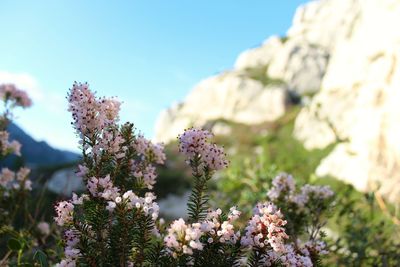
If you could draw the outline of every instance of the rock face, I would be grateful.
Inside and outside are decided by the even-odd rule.
[[[235,64],[235,68],[243,70],[265,66],[266,71],[265,75],[270,78],[283,80],[287,84],[288,88],[301,94],[314,93],[319,90],[322,78],[324,76],[327,63],[329,59],[329,55],[327,49],[319,45],[309,43],[304,39],[300,38],[286,39],[276,37],[272,37],[266,41],[264,45],[260,47],[246,51],[239,56]]]
[[[400,102],[400,32],[389,30],[400,23],[400,2],[387,0],[367,0],[365,1],[351,1],[354,7],[347,12],[354,16],[354,22],[348,24],[350,28],[345,35],[338,35],[332,43],[329,64],[322,83],[322,89],[309,105],[302,110],[296,121],[295,135],[298,139],[302,140],[307,148],[322,148],[339,140],[344,141],[339,143],[328,157],[323,160],[317,171],[318,176],[331,175],[352,183],[360,190],[369,190],[379,188],[389,198],[393,200],[399,196],[400,168]],[[318,9],[318,7],[335,1],[322,1],[309,6],[313,9]],[[314,11],[307,11],[308,6],[299,13],[306,14]],[[353,12],[358,13],[355,17]]]
[[[203,81],[191,92],[183,103],[169,109],[162,114],[157,125],[157,139],[161,141],[169,141],[185,128],[192,125],[199,126],[205,125],[207,121],[222,119],[251,124],[274,120],[283,114],[288,104],[288,92],[294,92],[301,96],[313,97],[302,109],[296,120],[294,134],[308,149],[323,148],[336,143],[334,150],[321,163],[315,172],[320,176],[330,175],[354,184],[360,190],[374,190],[378,188],[389,198],[393,200],[400,195],[400,34],[395,25],[400,25],[400,0],[321,0],[310,2],[297,10],[293,23],[285,38],[270,37],[259,47],[245,51],[237,58],[234,70]]]
[[[76,168],[70,168],[66,169],[62,169],[54,173],[50,179],[48,185],[47,183],[47,188],[51,191],[57,194],[66,196],[71,197],[73,192],[77,193],[83,191],[85,188],[82,178],[76,175]]]
[[[193,89],[183,104],[177,105],[163,112],[160,116],[156,126],[157,140],[167,142],[173,140],[186,128],[190,126],[204,126],[207,122],[215,120],[227,120],[249,124],[257,124],[266,121],[272,121],[284,114],[286,105],[286,90],[284,85],[264,85],[260,82],[249,77],[243,72],[235,72],[228,72],[205,80]]]

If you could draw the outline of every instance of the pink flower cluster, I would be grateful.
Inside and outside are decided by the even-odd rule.
[[[260,266],[274,266],[278,263],[282,264],[278,266],[293,267],[312,267],[313,265],[310,255],[311,249],[315,248],[310,248],[308,244],[312,242],[308,242],[304,245],[298,244],[285,244],[283,252],[278,252],[270,250],[261,255]],[[319,252],[315,252],[322,255],[327,252],[323,250],[326,244],[320,241],[318,243],[319,248],[323,249]],[[243,258],[242,266],[246,266],[247,258]]]
[[[133,147],[140,160],[136,161],[132,160],[133,172],[135,177],[142,180],[148,189],[152,189],[155,183],[155,179],[156,175],[151,165],[152,163],[161,164],[165,162],[165,156],[163,152],[163,146],[153,144],[141,136],[134,139],[132,144],[128,144],[122,135],[118,124],[120,107],[120,102],[113,98],[97,98],[94,93],[90,90],[88,84],[74,83],[74,84],[68,95],[69,105],[69,110],[72,114],[74,127],[81,138],[81,143],[86,154],[90,156],[96,161],[100,160],[104,152],[111,156],[117,161],[121,161]],[[80,174],[84,174],[81,169]]]
[[[20,149],[21,149],[21,145],[18,141],[14,140],[10,142],[9,141],[9,133],[5,131],[0,131],[0,146],[1,154],[4,156],[8,155],[13,153],[19,156],[21,156]]]
[[[74,204],[69,201],[62,201],[58,203],[57,203],[55,207],[55,208],[57,215],[54,219],[59,226],[63,226],[64,225],[72,222],[73,218]]]
[[[110,154],[115,156],[115,158],[120,159],[124,157],[125,153],[128,148],[127,147],[123,145],[125,141],[119,132],[114,129],[110,128],[107,129],[103,129],[102,133],[97,140],[97,142],[93,145],[92,152],[95,155],[100,155],[102,151],[106,151]]]
[[[334,195],[333,191],[331,190],[329,186],[316,186],[307,184],[302,187],[301,186],[300,193],[298,194],[294,194],[289,196],[289,201],[296,204],[299,208],[299,211],[304,208],[307,204],[308,203],[320,203],[320,202],[330,198]]]
[[[65,257],[60,263],[56,264],[56,267],[75,267],[76,265],[76,260],[81,254],[80,250],[76,247],[77,245],[80,241],[79,234],[74,230],[66,230],[64,236],[65,234],[65,238],[66,244],[64,251]]]
[[[29,107],[33,104],[31,100],[25,91],[19,89],[13,84],[1,84],[0,87],[0,97],[3,101],[7,103],[8,101],[12,102],[13,107],[14,106],[19,106],[24,108]]]
[[[106,177],[102,178],[91,177],[88,181],[87,183],[87,187],[92,196],[104,198],[106,200],[112,200],[119,196],[119,188],[115,187],[112,182],[109,174]]]
[[[334,193],[330,188],[329,186],[318,186],[306,184],[301,189],[301,191],[302,195],[306,196],[309,198],[311,198],[321,200],[327,199],[333,196],[335,194]]]
[[[78,133],[90,138],[99,133],[108,126],[114,124],[118,119],[118,115],[120,107],[120,102],[115,99],[96,98],[95,94],[91,92],[87,83],[77,83],[75,82],[68,95],[69,106],[69,110],[72,114],[74,122],[73,124]]]
[[[147,189],[153,189],[157,177],[156,170],[155,166],[152,164],[164,164],[166,157],[163,150],[164,148],[162,144],[154,144],[142,136],[138,136],[134,141],[133,145],[132,145],[139,159],[135,161],[133,159],[131,162],[133,176],[139,180],[143,182]]]
[[[306,242],[301,250],[301,252],[305,255],[309,256],[311,253],[320,255],[324,255],[328,254],[328,251],[325,249],[327,248],[326,243],[320,240],[312,240],[307,242]]]
[[[7,168],[3,168],[1,171],[0,176],[0,186],[1,186],[6,189],[10,189],[12,188],[17,190],[22,188],[24,190],[32,190],[32,181],[28,179],[28,177],[30,173],[30,169],[23,167],[16,173],[12,171]]]
[[[275,177],[272,182],[272,188],[268,191],[267,195],[271,201],[274,201],[278,199],[282,195],[286,197],[293,193],[295,190],[295,182],[292,176],[288,174],[284,173],[281,173]]]
[[[300,211],[304,208],[309,201],[317,201],[319,202],[331,198],[334,194],[329,186],[321,186],[311,185],[307,184],[300,188],[300,193],[296,193],[296,187],[295,182],[292,176],[285,173],[281,173],[273,179],[271,189],[267,193],[268,198],[272,201],[276,201],[280,199],[293,203],[297,205]]]
[[[274,251],[279,252],[285,252],[284,239],[288,239],[288,235],[287,235],[283,226],[288,222],[282,219],[283,217],[282,213],[272,204],[267,202],[262,204],[258,203],[254,209],[254,215],[248,223],[245,229],[245,236],[241,240],[241,244],[244,246],[248,246],[260,248],[262,249],[267,247],[269,245]]]
[[[76,173],[77,176],[80,177],[86,177],[87,173],[88,175],[89,170],[86,166],[82,165],[79,164],[78,167],[78,171]]]
[[[232,207],[228,216],[228,221],[221,221],[221,216],[222,212],[221,209],[213,210],[209,210],[206,218],[201,224],[201,230],[207,237],[207,243],[228,243],[235,244],[240,237],[240,233],[238,230],[235,234],[233,223],[236,219],[237,220],[240,215],[240,211],[237,210],[236,207]]]
[[[309,241],[302,245],[298,241],[294,244],[289,244],[285,245],[285,252],[281,254],[275,253],[277,252],[270,253],[265,258],[268,263],[266,266],[270,266],[278,260],[284,265],[282,266],[291,267],[312,267],[313,265],[311,258],[311,253],[322,255],[327,254],[326,248],[326,244],[321,241]]]
[[[138,156],[142,157],[146,159],[151,162],[157,163],[158,164],[162,164],[166,161],[166,157],[164,153],[164,148],[162,144],[154,144],[149,140],[140,135],[134,141],[133,146]]]
[[[210,143],[208,140],[214,136],[209,131],[194,128],[186,129],[183,134],[178,136],[179,142],[179,148],[180,152],[187,156],[189,160],[192,160],[199,156],[201,160],[210,170],[219,170],[228,167],[228,162],[225,157],[226,157],[223,148],[219,147],[215,144]]]
[[[308,255],[304,255],[297,253],[293,245],[290,244],[285,246],[286,253],[285,253],[279,257],[284,266],[289,267],[299,267],[297,266],[306,267],[313,267],[313,263]]]
[[[147,188],[148,189],[153,189],[154,185],[155,185],[157,176],[156,169],[153,165],[149,164],[146,162],[137,164],[133,162],[132,165],[133,176],[138,179],[142,181]]]

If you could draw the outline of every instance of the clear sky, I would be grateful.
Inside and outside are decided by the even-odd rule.
[[[232,67],[238,54],[246,49],[258,46],[271,34],[284,35],[290,25],[297,6],[308,1],[304,0],[212,0],[190,1],[186,0],[110,1],[47,0],[31,1],[0,0],[0,82],[14,81],[33,96],[34,107],[17,113],[17,123],[37,140],[44,140],[55,147],[72,150],[77,150],[77,141],[70,123],[70,115],[67,111],[66,93],[74,81],[89,82],[92,89],[96,90],[99,96],[116,96],[124,102],[122,106],[122,121],[131,120],[148,137],[152,138],[154,125],[159,112],[177,101],[182,101],[191,89],[202,79]]]

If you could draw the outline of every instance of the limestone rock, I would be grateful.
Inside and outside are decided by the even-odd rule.
[[[267,71],[267,75],[272,78],[284,80],[290,89],[299,93],[300,94],[311,94],[319,91],[322,79],[324,76],[327,64],[328,64],[329,56],[328,52],[322,47],[310,44],[297,39],[288,39],[288,41],[283,45],[281,49],[276,52],[275,55],[269,63]]]
[[[240,54],[237,59],[235,63],[235,69],[240,70],[244,70],[248,68],[252,68],[261,66],[265,66],[269,64],[271,60],[275,57],[276,52],[280,50],[283,45],[281,38],[276,36],[273,36],[269,38],[259,47],[247,50]]]
[[[368,0],[359,3],[357,23],[352,27],[352,34],[346,38],[337,40],[334,44],[327,70],[322,83],[322,89],[307,107],[302,110],[296,121],[295,130],[295,136],[304,142],[307,148],[321,148],[337,141],[342,141],[327,158],[323,160],[317,171],[318,175],[331,175],[352,183],[360,190],[373,190],[379,187],[382,192],[391,200],[398,199],[400,187],[400,104],[400,32],[384,30],[400,24],[400,2],[390,0]],[[332,1],[320,1],[319,3],[329,3]]]
[[[332,52],[338,40],[350,37],[358,23],[361,16],[361,6],[370,0],[322,0],[318,1],[312,1],[299,7],[296,12],[293,20],[293,24],[287,33],[289,39],[301,39],[312,45],[317,45],[326,49],[330,52]],[[375,2],[380,0],[371,0]]]
[[[191,126],[203,126],[210,121],[224,119],[247,124],[254,124],[277,119],[285,112],[289,93],[295,92],[303,98],[313,96],[310,101],[302,101],[304,106],[296,119],[294,136],[303,142],[307,149],[322,148],[338,143],[330,155],[322,161],[316,172],[320,176],[331,175],[351,183],[361,190],[373,190],[378,187],[388,198],[393,199],[400,196],[400,33],[395,26],[400,24],[400,2],[396,0],[320,0],[311,2],[297,9],[292,27],[288,31],[286,38],[271,37],[259,47],[245,51],[237,59],[234,70],[205,80],[195,87],[182,104],[176,105],[163,112],[158,122],[156,131],[157,139],[163,141],[173,140],[184,128]]]
[[[260,47],[248,50],[242,53],[238,58],[235,64],[236,70],[246,70],[265,66],[265,75],[273,79],[278,79],[284,81],[290,89],[301,94],[308,94],[317,92],[320,88],[321,82],[329,59],[329,55],[327,51],[324,47],[308,43],[300,38],[288,39],[284,42],[278,37],[271,37]]]
[[[222,119],[247,124],[258,124],[267,121],[272,121],[283,115],[286,109],[287,93],[285,86],[265,86],[258,81],[250,78],[241,72],[229,72],[206,79],[193,89],[184,102],[169,109],[163,112],[156,125],[156,141],[168,142],[172,140],[186,128],[192,126],[203,126],[209,121],[218,120]]]

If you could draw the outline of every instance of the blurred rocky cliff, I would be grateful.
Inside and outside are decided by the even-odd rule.
[[[334,144],[334,150],[322,161],[315,171],[318,176],[330,175],[353,184],[358,190],[365,191],[378,189],[392,201],[400,194],[400,33],[396,28],[400,23],[400,0],[321,0],[311,2],[298,8],[291,27],[285,37],[271,36],[260,47],[246,51],[239,55],[233,69],[202,81],[192,90],[183,102],[164,111],[160,116],[156,126],[156,141],[170,142],[185,128],[192,126],[204,126],[213,121],[224,120],[251,125],[274,121],[283,116],[290,106],[300,105],[301,109],[295,121],[293,136],[302,142],[307,149],[322,148]],[[213,130],[221,134],[229,132],[227,126],[216,123]]]

